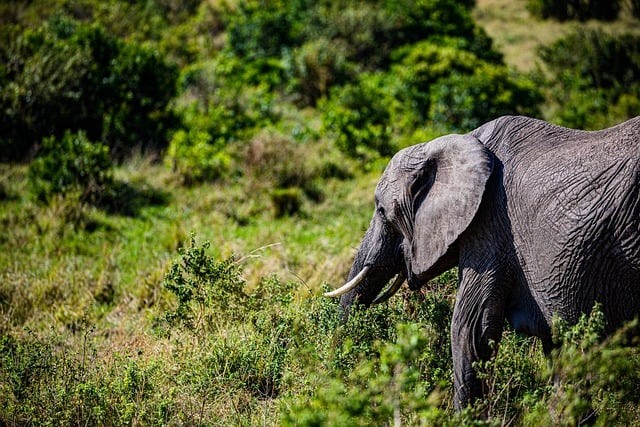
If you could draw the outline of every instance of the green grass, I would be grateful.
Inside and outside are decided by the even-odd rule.
[[[336,301],[320,296],[322,289],[342,282],[371,213],[373,188],[380,170],[357,174],[354,180],[327,179],[322,203],[305,201],[300,215],[274,219],[269,194],[249,191],[247,179],[182,188],[165,167],[139,157],[117,168],[115,176],[142,194],[165,194],[140,200],[135,216],[112,215],[62,197],[45,206],[35,202],[27,189],[25,166],[1,166],[3,198],[0,220],[6,230],[0,241],[0,419],[4,425],[380,425],[520,425],[549,425],[549,407],[570,424],[585,411],[593,393],[588,377],[598,371],[596,405],[601,420],[639,420],[633,385],[636,376],[623,376],[620,372],[636,372],[639,361],[636,347],[599,346],[591,353],[578,337],[593,337],[600,323],[583,323],[569,338],[567,350],[555,357],[555,370],[551,371],[537,341],[507,330],[496,360],[477,367],[486,376],[488,396],[473,409],[453,414],[448,330],[455,293],[455,272],[446,273],[421,292],[402,291],[389,303],[351,316],[349,322],[341,325]],[[571,388],[554,389],[551,384],[555,372],[563,376]]]
[[[175,185],[167,168],[139,158],[116,170],[116,177],[141,188],[145,187],[166,193],[167,203],[142,207],[136,216],[108,215],[95,208],[78,206],[74,201],[60,197],[48,206],[40,205],[30,197],[26,187],[24,168],[3,166],[3,185],[10,196],[3,203],[0,219],[6,230],[1,241],[0,269],[5,277],[6,293],[27,293],[36,318],[44,315],[46,324],[51,317],[78,317],[106,292],[113,294],[106,303],[110,306],[117,306],[132,298],[142,289],[152,293],[159,288],[167,265],[191,233],[212,243],[211,256],[224,258],[234,254],[241,258],[247,280],[253,285],[263,276],[276,274],[288,280],[299,281],[301,287],[317,293],[324,281],[335,284],[343,279],[351,258],[371,214],[373,189],[378,171],[361,179],[350,181],[328,181],[325,193],[330,196],[317,206],[305,201],[301,215],[274,220],[271,203],[266,190],[252,191],[245,182],[214,184],[186,188]],[[30,325],[35,319],[28,316],[15,326]]]

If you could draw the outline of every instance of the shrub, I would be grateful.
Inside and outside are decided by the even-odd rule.
[[[98,101],[104,106],[101,128],[103,139],[117,155],[130,154],[135,148],[146,150],[166,148],[167,133],[171,127],[176,125],[176,119],[168,109],[169,103],[176,93],[177,67],[168,63],[156,50],[131,42],[122,44],[116,57],[111,59],[107,79],[110,84],[102,90],[111,92],[109,96]]]
[[[438,392],[431,392],[421,381],[420,365],[419,360],[425,353],[436,350],[429,347],[420,324],[398,324],[396,331],[397,337],[393,342],[377,341],[375,345],[376,355],[372,357],[363,357],[342,379],[338,377],[329,378],[322,382],[309,399],[296,402],[282,415],[283,425],[310,426],[318,425],[347,426],[402,424],[413,425],[441,425],[443,419],[450,418],[439,408],[440,398]]]
[[[309,6],[306,0],[287,1],[277,0],[260,1],[250,0],[237,3],[235,10],[230,10],[227,15],[229,44],[230,48],[241,57],[255,58],[274,57],[279,56],[283,49],[291,48],[300,42],[303,23],[301,16]]]
[[[215,180],[224,177],[230,170],[231,158],[224,150],[224,141],[213,142],[210,133],[194,128],[188,131],[182,130],[176,131],[169,144],[166,156],[166,160],[173,170],[179,174],[185,184],[190,185],[196,183]]]
[[[168,410],[172,405],[171,397],[157,392],[156,387],[163,374],[156,363],[150,363],[114,353],[107,365],[101,362],[91,342],[92,331],[86,324],[81,338],[82,344],[73,347],[69,345],[69,336],[51,333],[43,338],[31,334],[21,338],[8,335],[0,336],[0,387],[4,391],[0,397],[0,424],[7,425],[100,425],[125,426],[134,424],[157,425],[167,424],[172,413]]]
[[[128,154],[134,148],[157,148],[166,145],[165,132],[172,123],[172,117],[166,112],[166,106],[175,93],[176,68],[166,63],[156,51],[133,42],[124,42],[110,35],[100,25],[88,25],[67,18],[55,17],[35,29],[10,28],[3,32],[0,57],[7,65],[0,74],[0,107],[4,113],[0,119],[0,144],[3,158],[22,158],[29,154],[35,142],[49,135],[61,137],[66,130],[84,130],[90,139],[102,141],[110,146],[112,155]]]
[[[29,167],[29,177],[33,191],[40,200],[46,201],[56,194],[72,193],[77,192],[80,196],[80,201],[95,204],[100,202],[110,195],[114,183],[112,173],[112,167],[108,147],[102,144],[89,141],[83,132],[73,133],[67,131],[61,139],[54,137],[45,138],[42,143],[38,158],[33,161]]]
[[[198,247],[193,235],[188,248],[181,248],[179,252],[181,260],[173,263],[165,278],[164,283],[165,288],[173,294],[177,300],[177,305],[175,309],[165,314],[164,318],[170,326],[180,326],[199,335],[214,331],[224,322],[245,314],[244,308],[248,302],[248,296],[244,291],[245,283],[240,274],[240,270],[233,257],[219,262],[205,253],[211,245],[208,241]]]
[[[570,326],[558,319],[554,320],[554,339],[559,346],[551,355],[551,363],[543,373],[543,377],[549,386],[542,388],[544,399],[540,399],[540,392],[529,400],[534,404],[524,419],[525,423],[540,425],[576,425],[588,421],[598,425],[609,425],[613,423],[623,425],[632,425],[637,423],[640,413],[637,407],[639,395],[637,385],[639,381],[640,354],[635,342],[629,342],[629,338],[637,325],[637,321],[632,322],[604,340],[605,318],[598,304],[589,315],[583,314],[576,325]]]
[[[367,151],[371,151],[379,155],[390,155],[395,151],[391,142],[392,132],[392,126],[390,104],[394,104],[394,98],[388,94],[380,83],[381,75],[366,74],[361,76],[357,83],[345,85],[331,91],[329,100],[321,105],[324,129],[335,135],[336,146],[343,152],[352,157],[364,156]]]
[[[637,83],[640,78],[640,36],[625,34],[618,36],[611,35],[598,30],[577,30],[547,46],[541,47],[539,53],[544,62],[558,75],[565,72],[569,72],[573,75],[582,77],[575,83],[582,83],[581,87],[613,88],[624,87],[630,84]]]
[[[600,31],[583,31],[577,30],[549,45],[540,49],[539,54],[551,71],[551,82],[554,87],[550,97],[560,108],[557,114],[560,123],[566,126],[590,129],[606,127],[639,114],[640,110],[637,101],[640,96],[640,37],[628,34],[617,36],[607,34]]]
[[[616,19],[621,9],[621,0],[529,0],[527,4],[527,9],[535,16],[545,19],[552,18],[561,21],[572,20],[576,19],[582,21],[586,21],[592,19],[611,21]]]
[[[252,84],[265,83],[273,87],[274,64],[283,61],[290,76],[280,75],[280,83],[293,76],[294,81],[289,90],[302,105],[313,105],[332,86],[354,80],[359,72],[387,71],[392,61],[392,53],[398,48],[423,40],[434,40],[444,37],[457,37],[465,48],[490,61],[500,62],[500,55],[491,46],[491,40],[473,21],[470,12],[472,2],[451,0],[431,0],[388,2],[353,1],[324,2],[310,2],[303,0],[284,2],[275,0],[264,2],[240,2],[226,12],[229,38],[227,48],[249,68],[260,69],[261,73],[254,73]]]
[[[180,121],[180,129],[174,132],[165,160],[180,176],[185,184],[189,184],[219,179],[228,175],[232,168],[232,157],[240,151],[239,142],[251,138],[258,129],[265,127],[279,119],[273,108],[274,95],[266,86],[253,86],[246,81],[251,79],[242,73],[249,72],[237,57],[221,54],[215,60],[194,64],[184,69],[180,78],[181,99],[173,110]]]
[[[377,3],[364,1],[356,2],[331,2],[331,6],[321,7],[313,11],[318,17],[316,22],[321,22],[320,28],[313,31],[333,40],[340,40],[349,54],[347,59],[358,65],[359,69],[365,71],[387,70],[393,59],[393,52],[397,49],[424,40],[435,40],[442,37],[458,37],[475,53],[479,56],[495,59],[499,58],[499,54],[491,48],[491,41],[484,31],[476,27],[471,16],[469,2],[450,0],[421,0],[419,1],[398,1]],[[317,34],[312,34],[311,40],[317,38]]]
[[[288,67],[293,79],[287,90],[297,96],[296,103],[300,106],[315,106],[320,98],[327,95],[330,87],[344,83],[352,79],[354,72],[354,64],[347,60],[346,46],[339,41],[332,41],[325,38],[321,38],[308,42],[301,46],[294,49],[290,55]]]
[[[540,112],[538,106],[542,101],[542,95],[531,80],[510,71],[505,67],[495,67],[490,65],[482,64],[470,75],[454,73],[450,77],[440,80],[432,89],[430,95],[431,106],[429,116],[433,123],[449,129],[461,131],[470,131],[486,122],[502,115],[517,114],[532,116],[539,116]]]
[[[434,86],[439,80],[444,79],[454,74],[468,75],[473,73],[483,62],[470,52],[456,47],[454,39],[445,39],[442,44],[429,41],[419,42],[396,51],[395,56],[398,63],[392,67],[392,73],[397,74],[402,82],[402,90],[398,92],[401,102],[415,110],[415,114],[423,121],[428,120],[431,101],[430,94]]]

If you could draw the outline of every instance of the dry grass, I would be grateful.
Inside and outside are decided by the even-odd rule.
[[[489,35],[494,41],[496,48],[503,53],[507,64],[521,71],[532,71],[540,64],[536,53],[539,46],[549,44],[567,33],[577,26],[584,26],[588,28],[599,28],[612,33],[618,33],[631,32],[640,35],[640,27],[637,20],[633,20],[628,9],[624,8],[620,15],[620,19],[613,23],[590,21],[585,23],[567,22],[563,23],[553,20],[539,20],[531,16],[527,10],[527,0],[477,0],[473,15],[477,23],[486,30]]]

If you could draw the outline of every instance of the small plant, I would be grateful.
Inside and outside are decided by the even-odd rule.
[[[640,382],[640,351],[635,343],[630,343],[629,339],[637,329],[637,321],[631,322],[609,337],[604,339],[605,327],[605,317],[600,307],[598,303],[589,315],[583,314],[576,325],[571,326],[559,319],[555,319],[553,335],[557,348],[551,353],[551,362],[546,369],[541,370],[542,381],[539,386],[530,388],[527,394],[522,400],[525,411],[523,420],[525,425],[581,425],[587,422],[594,425],[636,425],[640,416],[636,404],[640,396],[637,386]]]
[[[32,189],[39,200],[44,201],[50,201],[54,195],[70,193],[78,193],[80,202],[98,204],[112,191],[114,185],[112,167],[108,147],[100,143],[89,141],[84,132],[72,133],[67,131],[60,140],[54,137],[44,138],[39,157],[32,162],[29,168],[29,177]]]
[[[173,264],[165,278],[164,283],[165,288],[177,298],[177,307],[165,315],[165,319],[170,326],[182,326],[195,333],[199,333],[214,330],[222,323],[229,319],[241,316],[248,303],[248,295],[244,292],[245,282],[240,273],[240,269],[233,257],[218,262],[206,253],[210,246],[208,241],[198,247],[195,239],[192,235],[189,247],[178,249],[182,259]]]
[[[188,131],[180,130],[176,132],[170,142],[167,154],[167,161],[180,176],[186,185],[207,181],[212,181],[221,178],[229,171],[231,160],[230,156],[223,150],[224,142],[217,143],[207,131],[194,129]]]
[[[392,341],[376,341],[373,347],[375,351],[372,355],[361,358],[342,378],[338,376],[325,378],[310,399],[296,402],[282,415],[283,425],[310,426],[320,425],[339,426],[383,425],[415,425],[422,420],[428,419],[427,425],[443,416],[444,412],[438,408],[439,402],[438,393],[431,393],[422,381],[419,360],[425,352],[434,350],[428,348],[428,342],[419,324],[399,324],[392,333],[397,337]]]

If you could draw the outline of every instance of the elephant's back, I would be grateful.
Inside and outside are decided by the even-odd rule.
[[[628,120],[615,126],[601,130],[589,131],[568,128],[553,124],[537,119],[521,116],[502,116],[474,130],[470,133],[479,139],[503,162],[531,161],[547,151],[556,157],[573,159],[587,157],[598,151],[616,160],[631,157],[637,160],[640,158],[640,116]]]
[[[595,300],[603,303],[612,320],[623,320],[640,312],[640,120],[636,118],[614,127],[599,131],[577,131],[537,122],[532,123],[536,129],[521,126],[523,122],[515,120],[516,128],[508,134],[519,139],[513,146],[497,150],[499,159],[502,153],[503,184],[507,202],[507,209],[514,236],[514,244],[533,288],[551,295],[550,301],[562,301],[557,307],[547,307],[549,313],[569,307],[571,312],[558,313],[569,320],[583,311],[590,311]],[[572,282],[575,287],[561,286]],[[612,307],[619,307],[614,314]]]

